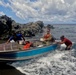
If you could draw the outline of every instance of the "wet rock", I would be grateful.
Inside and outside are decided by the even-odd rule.
[[[12,33],[12,31],[19,32],[21,32],[24,36],[28,36],[28,37],[37,35],[37,33],[41,33],[42,31],[42,27],[43,29],[44,23],[42,21],[38,21],[34,23],[32,22],[31,22],[24,24],[17,23],[9,17],[5,15],[1,16],[0,17],[0,39],[8,39],[8,38]]]
[[[54,26],[50,24],[49,25],[48,23],[47,28],[54,29]]]

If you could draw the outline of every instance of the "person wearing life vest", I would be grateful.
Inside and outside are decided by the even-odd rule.
[[[30,49],[30,48],[32,45],[32,43],[28,41],[27,41],[25,45],[23,46],[23,50]]]
[[[41,39],[40,37],[40,42],[41,40],[44,44],[49,45],[50,45],[50,43],[54,42],[54,39],[49,30],[47,30],[47,32]]]
[[[72,48],[72,42],[68,39],[64,37],[66,36],[62,35],[60,38],[61,42],[58,43],[63,44],[67,45],[66,46],[65,50],[70,50],[71,46]]]
[[[50,31],[46,31],[48,32],[44,35],[44,38],[43,36],[44,41],[50,41],[52,38],[52,34],[51,36]]]

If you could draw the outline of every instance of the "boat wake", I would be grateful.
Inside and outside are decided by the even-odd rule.
[[[58,50],[54,51],[51,53],[49,53],[45,55],[38,57],[35,58],[27,61],[16,62],[9,65],[11,65],[23,73],[27,75],[76,75],[76,56],[75,52],[76,54],[75,49],[71,49],[73,50],[65,51],[64,50],[62,51]]]

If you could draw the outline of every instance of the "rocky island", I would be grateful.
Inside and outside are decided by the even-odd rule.
[[[46,29],[46,27],[51,28],[53,29],[54,27],[50,24],[49,24],[46,26],[45,27],[43,21],[30,22],[25,24],[22,24],[18,23],[9,17],[5,15],[1,16],[0,17],[0,40],[7,40],[12,33],[12,31],[19,32],[20,32],[26,37],[31,37],[37,35],[38,33],[42,33],[43,31],[44,26]]]
[[[12,31],[24,33],[22,34],[25,36],[31,37],[29,36],[34,36],[38,33],[40,33],[44,30],[41,29],[44,27],[44,23],[42,21],[38,21],[34,23],[35,22],[31,22],[24,24],[17,23],[13,20],[7,16],[5,15],[1,16],[0,17],[0,39],[2,40],[9,39],[7,38],[11,35]]]

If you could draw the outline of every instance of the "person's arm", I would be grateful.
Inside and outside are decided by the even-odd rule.
[[[10,41],[10,39],[8,39],[6,43],[9,43]]]
[[[59,44],[64,44],[66,41],[66,39],[62,40],[64,41],[59,42]]]
[[[63,44],[64,42],[65,41],[61,41],[60,43],[59,41],[59,44]]]
[[[25,39],[23,35],[22,36],[22,37],[25,42]]]
[[[9,43],[13,38],[13,36],[11,36],[7,41],[6,43]]]

